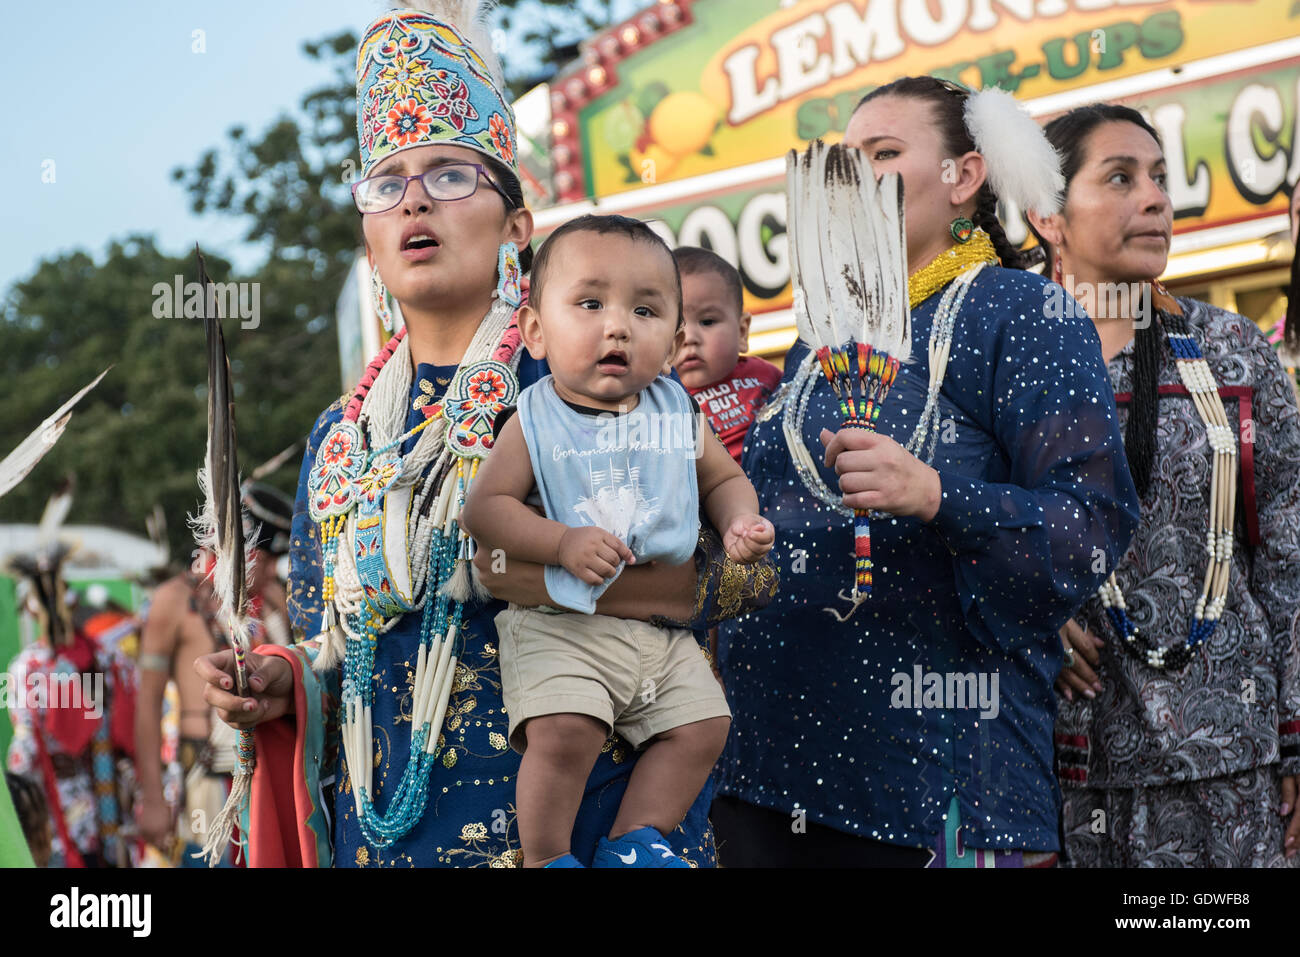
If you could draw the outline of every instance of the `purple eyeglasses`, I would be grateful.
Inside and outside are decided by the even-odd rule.
[[[457,162],[438,165],[422,173],[409,176],[397,174],[384,174],[363,179],[352,186],[351,190],[355,206],[363,214],[381,213],[392,209],[402,202],[411,181],[419,179],[430,197],[439,201],[453,201],[468,198],[477,191],[480,176],[505,199],[508,208],[514,209],[514,204],[509,197],[492,179],[483,165],[475,163]]]

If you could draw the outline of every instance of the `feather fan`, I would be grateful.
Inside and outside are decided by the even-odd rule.
[[[910,358],[910,315],[908,307],[902,183],[896,174],[886,175],[879,184],[861,152],[813,140],[804,152],[791,151],[787,156],[788,231],[793,285],[802,303],[795,316],[800,336],[813,348],[842,346],[850,341],[865,343],[903,362]]]
[[[878,181],[860,151],[813,140],[805,151],[787,153],[788,238],[798,333],[812,349],[838,399],[846,427],[872,428],[901,364],[911,358],[911,332],[908,294],[903,185],[897,174],[887,174]],[[869,595],[872,578],[868,512],[855,510],[856,575],[851,600],[855,607]]]
[[[215,298],[208,295],[210,282],[203,258],[196,245],[199,279],[204,292],[203,316],[205,329],[208,383],[208,438],[204,465],[197,474],[205,505],[201,514],[191,522],[199,545],[216,557],[212,575],[213,592],[220,605],[220,619],[228,631],[236,668],[236,693],[241,696],[249,695],[246,658],[250,643],[246,566],[252,553],[245,540],[237,456],[233,395],[228,361],[219,316],[211,314]],[[220,814],[211,821],[203,853],[212,867],[221,859],[251,788],[254,751],[251,730],[240,730],[237,748],[237,766],[230,794]]]

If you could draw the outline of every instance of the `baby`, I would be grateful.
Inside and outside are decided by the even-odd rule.
[[[683,285],[684,342],[673,364],[683,384],[699,404],[713,428],[737,462],[741,461],[744,440],[757,412],[780,383],[783,370],[756,356],[741,355],[747,350],[751,315],[743,309],[743,291],[740,275],[732,265],[715,253],[699,247],[678,247],[673,253]]]
[[[581,866],[571,853],[571,834],[589,774],[612,728],[644,752],[637,764],[608,837],[600,840],[592,866],[685,867],[663,837],[678,826],[703,787],[725,742],[731,711],[692,633],[595,613],[597,600],[629,562],[686,563],[696,548],[701,503],[734,562],[754,563],[772,548],[775,529],[759,515],[756,492],[714,433],[701,427],[698,409],[681,386],[665,376],[683,337],[680,281],[670,249],[643,223],[620,216],[584,216],[559,227],[539,249],[533,270],[530,303],[519,312],[522,338],[533,358],[546,359],[552,373],[522,392],[516,415],[502,417],[493,453],[483,462],[460,517],[481,548],[506,548],[514,558],[545,564],[545,584],[552,604],[567,611],[511,607],[497,616],[501,670],[512,747],[524,754],[515,789],[525,866]],[[536,487],[546,518],[524,504]]]
[[[678,376],[734,459],[741,464],[744,442],[755,415],[779,385],[783,370],[757,356],[741,355],[747,350],[751,315],[743,308],[743,288],[739,271],[715,252],[699,247],[685,246],[673,250],[683,289],[684,341],[673,363]],[[709,655],[719,681],[721,677],[716,668],[717,629],[710,629],[708,639]]]

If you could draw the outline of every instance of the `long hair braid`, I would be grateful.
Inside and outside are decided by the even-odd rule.
[[[1287,296],[1287,306],[1285,315],[1284,338],[1284,347],[1292,354],[1300,354],[1300,249],[1298,249],[1293,257]]]
[[[976,226],[987,233],[1003,266],[1009,268],[1026,269],[1025,256],[1009,240],[997,214],[997,198],[987,183],[979,191],[973,220]]]
[[[1155,310],[1147,299],[1148,320],[1136,329],[1132,373],[1132,397],[1124,437],[1124,446],[1131,474],[1140,497],[1145,497],[1150,484],[1156,451],[1156,434],[1158,415],[1158,384],[1162,355],[1162,334],[1155,316]]]

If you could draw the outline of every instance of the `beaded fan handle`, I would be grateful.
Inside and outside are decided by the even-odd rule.
[[[874,431],[881,407],[897,377],[900,361],[866,344],[851,341],[844,346],[819,348],[816,354],[822,369],[837,398],[844,419],[843,426]],[[852,599],[856,603],[870,596],[873,580],[870,531],[870,510],[854,509],[855,578]],[[857,384],[857,399],[854,395],[854,380]]]

